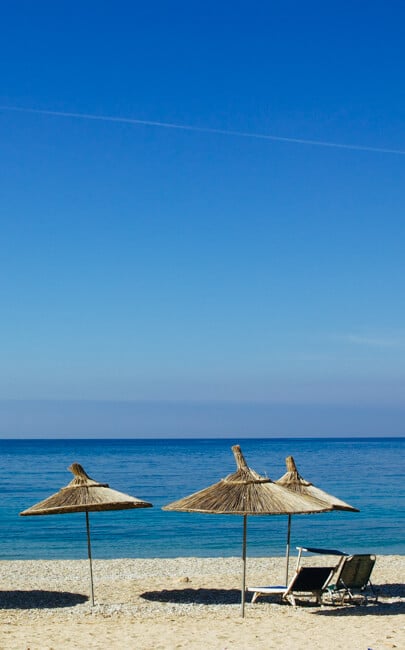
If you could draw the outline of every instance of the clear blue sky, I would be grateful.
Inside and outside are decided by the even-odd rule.
[[[153,434],[154,417],[161,417],[161,435],[230,435],[239,428],[244,407],[245,435],[405,434],[405,327],[404,291],[405,177],[404,6],[403,2],[189,2],[18,1],[2,6],[0,26],[0,153],[1,257],[0,435],[70,435],[119,435],[112,416],[123,402],[157,402],[129,417],[126,435]],[[118,122],[49,114],[45,111],[124,118]],[[76,425],[53,421],[56,407],[71,414]],[[126,122],[125,119],[197,127],[189,130]],[[354,146],[350,149],[293,142],[288,138]],[[237,136],[237,132],[285,137],[286,141]],[[193,427],[192,406],[207,428]],[[89,400],[87,416],[83,416],[83,400]]]

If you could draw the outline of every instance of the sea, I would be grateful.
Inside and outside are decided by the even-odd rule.
[[[154,508],[90,513],[93,558],[171,558],[183,556],[208,557],[240,556],[242,541],[242,517],[235,515],[216,515],[163,511],[162,506],[213,484],[237,469],[230,446],[240,444],[248,465],[260,474],[276,480],[285,473],[285,456],[293,455],[301,475],[318,487],[358,508],[360,513],[334,511],[329,513],[292,516],[291,546],[310,546],[338,549],[348,553],[405,554],[404,475],[404,456],[405,438],[251,438],[243,439],[130,439],[0,440],[0,559],[78,559],[87,557],[85,513],[29,517],[19,517],[20,512],[66,486],[73,477],[67,468],[74,462],[80,463],[91,477],[115,489],[151,502]],[[257,557],[280,556],[285,552],[287,516],[248,516],[247,525],[248,555]]]

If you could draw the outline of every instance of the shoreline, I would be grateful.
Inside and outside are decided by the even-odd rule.
[[[307,650],[314,648],[365,650],[405,646],[405,594],[401,579],[405,574],[405,555],[378,555],[371,580],[379,592],[379,602],[361,606],[317,606],[311,603],[296,607],[280,604],[276,597],[265,598],[252,605],[248,595],[244,620],[240,616],[240,594],[242,562],[239,557],[215,558],[131,559],[93,560],[95,607],[90,605],[89,560],[0,560],[0,648],[27,650],[103,648],[108,644],[110,650],[120,650],[124,647],[144,650],[177,649],[277,648],[286,647],[286,637],[291,636],[289,646]],[[283,582],[285,563],[282,557],[251,558],[247,557],[247,584],[275,584]],[[303,560],[307,565],[336,564],[336,558],[311,556]],[[292,572],[295,564],[294,556],[290,564]]]

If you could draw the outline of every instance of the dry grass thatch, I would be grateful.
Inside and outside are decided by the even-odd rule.
[[[277,484],[267,477],[263,477],[248,467],[239,445],[231,447],[237,464],[237,471],[211,486],[182,499],[171,503],[162,509],[167,510],[221,514],[258,515],[306,514],[331,510],[331,506],[315,498],[297,494]]]
[[[334,496],[316,487],[311,483],[307,481],[299,474],[293,457],[289,455],[286,459],[287,472],[275,483],[290,490],[295,494],[304,495],[318,499],[330,505],[335,510],[341,510],[359,512],[359,510]]]
[[[60,514],[77,512],[115,510],[152,507],[151,503],[147,502],[112,489],[105,483],[100,483],[90,478],[80,464],[74,463],[68,468],[73,472],[74,478],[68,485],[46,499],[20,513],[22,516],[35,515]]]

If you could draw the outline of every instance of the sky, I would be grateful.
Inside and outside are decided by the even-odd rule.
[[[135,436],[326,435],[405,435],[404,208],[405,167],[404,6],[402,2],[196,1],[18,1],[2,5],[0,27],[0,206],[1,234],[0,277],[0,436],[5,437]]]

